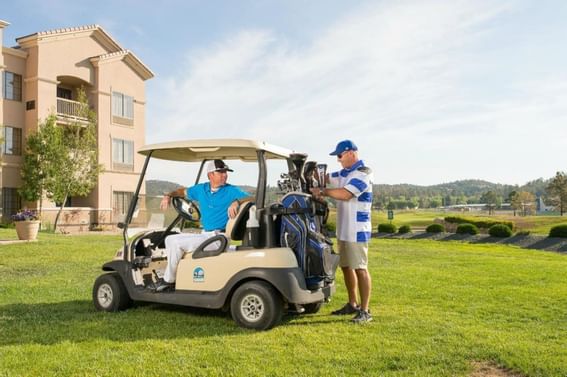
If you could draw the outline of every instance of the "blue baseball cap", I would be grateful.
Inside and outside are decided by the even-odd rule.
[[[353,141],[349,140],[343,140],[338,143],[335,149],[335,151],[331,152],[330,155],[338,155],[350,150],[357,151],[358,149],[356,145]]]

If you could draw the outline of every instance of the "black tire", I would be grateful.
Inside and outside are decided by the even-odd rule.
[[[123,282],[118,273],[114,272],[99,276],[96,280],[93,287],[93,300],[95,308],[100,311],[114,312],[126,309],[131,306],[132,302],[125,287]]]
[[[304,309],[305,309],[303,313],[306,314],[313,314],[318,313],[322,306],[322,302],[316,302],[318,303],[314,303],[306,304],[302,305]]]
[[[239,326],[250,329],[259,330],[266,330],[271,328],[280,322],[283,314],[283,303],[280,294],[268,283],[261,281],[252,281],[244,284],[237,288],[231,299],[230,308],[232,317]]]

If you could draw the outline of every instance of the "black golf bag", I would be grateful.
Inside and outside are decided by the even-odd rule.
[[[304,272],[308,289],[313,289],[323,286],[325,282],[333,281],[340,257],[334,253],[331,240],[322,234],[321,218],[326,212],[318,209],[316,203],[312,200],[311,195],[299,192],[292,192],[287,194],[282,198],[280,240],[281,245],[289,247],[294,251],[299,266]]]

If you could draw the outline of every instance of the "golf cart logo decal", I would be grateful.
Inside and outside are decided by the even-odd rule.
[[[193,282],[204,282],[205,276],[204,270],[200,267],[196,267],[194,270],[193,275]]]

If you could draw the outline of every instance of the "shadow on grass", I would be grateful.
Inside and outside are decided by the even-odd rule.
[[[0,346],[34,343],[47,345],[64,341],[77,342],[92,341],[98,339],[117,341],[134,341],[150,339],[168,339],[206,337],[231,334],[238,334],[244,331],[235,324],[227,313],[217,310],[212,310],[155,304],[139,304],[123,312],[109,313],[96,311],[91,301],[66,301],[68,302],[33,304],[16,304],[0,306],[0,319],[3,335],[0,339]]]
[[[10,345],[33,344],[49,345],[66,341],[73,342],[90,342],[94,340],[135,341],[152,339],[203,338],[224,335],[246,334],[253,330],[241,329],[232,319],[229,313],[217,310],[148,303],[137,303],[131,308],[125,311],[111,313],[95,311],[91,301],[81,300],[55,303],[27,304],[14,304],[0,306],[0,321],[3,335],[0,339],[0,346]],[[294,315],[288,314],[283,317],[281,325],[302,325],[327,324],[338,320],[324,315]]]

